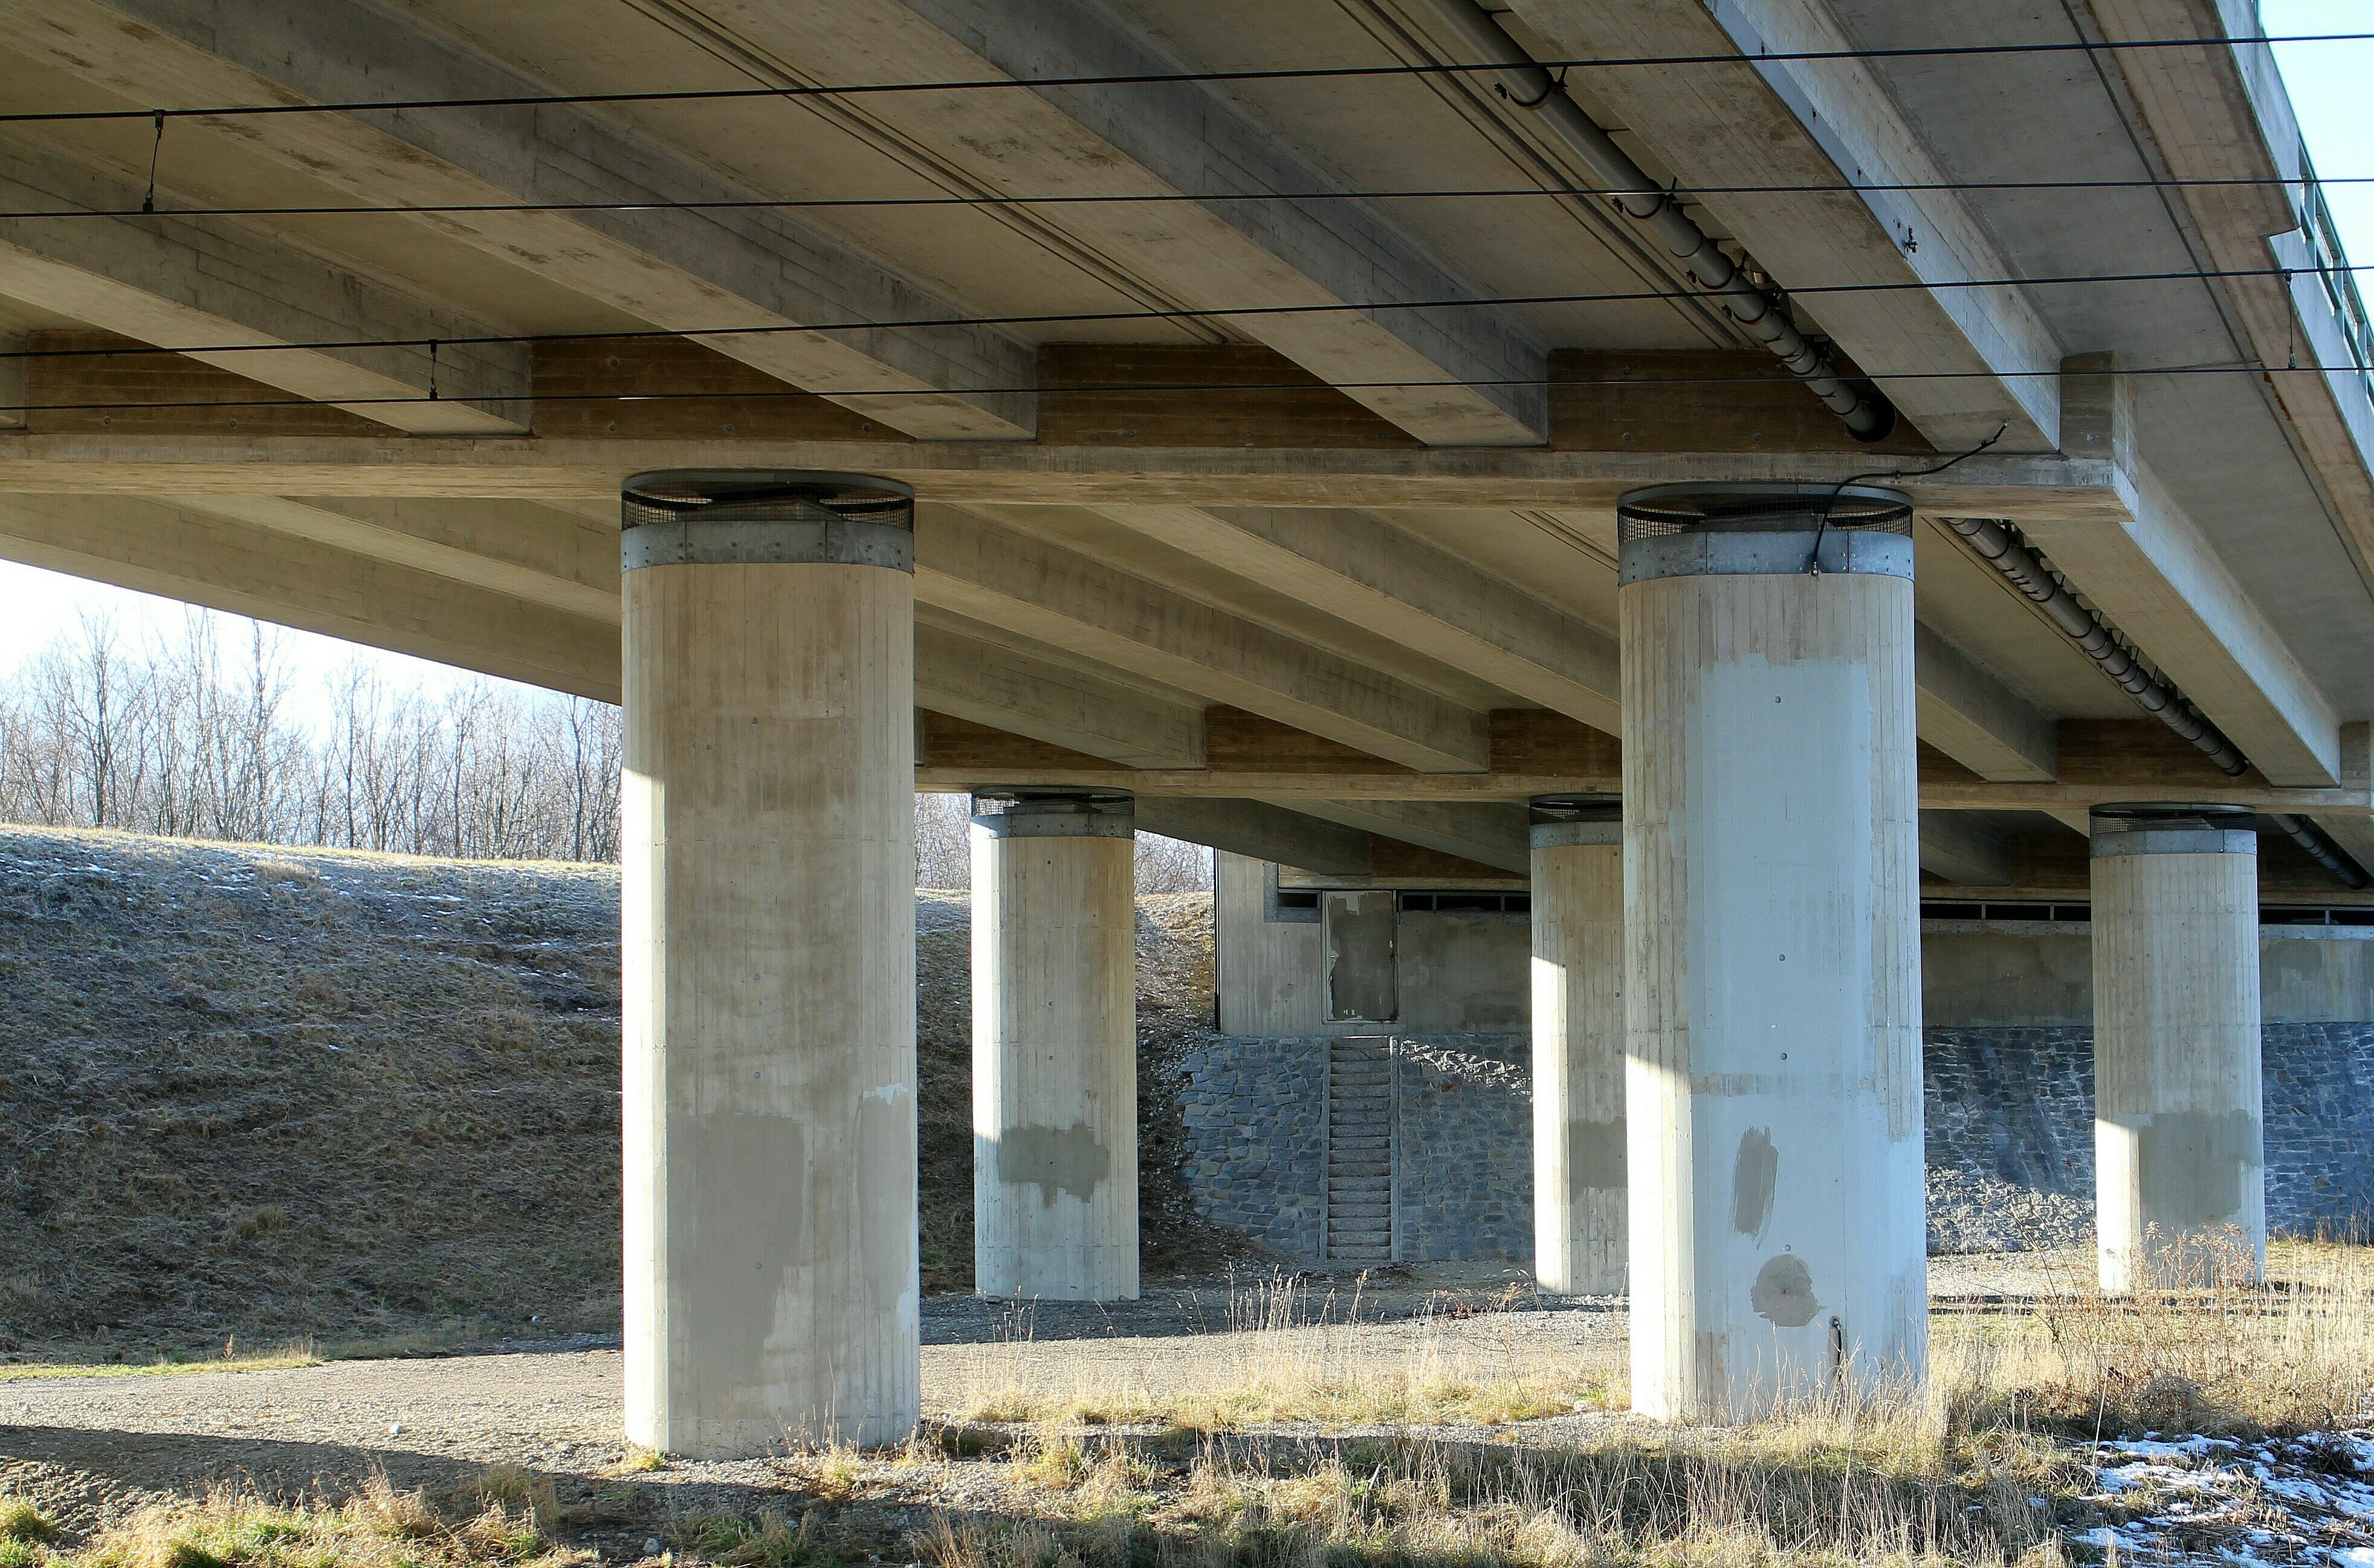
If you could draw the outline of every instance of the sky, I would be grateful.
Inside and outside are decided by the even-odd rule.
[[[2364,178],[2369,184],[2327,186],[2328,202],[2353,261],[2374,263],[2374,132],[2367,124],[2364,83],[2374,72],[2374,42],[2330,42],[2274,46],[2311,158],[2322,179]],[[186,611],[176,603],[6,562],[0,562],[0,683],[25,660],[73,627],[82,614],[104,614],[133,638],[177,635]],[[431,662],[288,629],[280,635],[292,665],[300,673],[293,696],[300,713],[321,711],[326,674],[356,661],[374,669],[391,687],[433,694],[466,676]],[[2374,0],[2261,0],[2261,13],[2268,35],[2374,31]]]

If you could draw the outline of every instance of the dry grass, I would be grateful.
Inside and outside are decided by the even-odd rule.
[[[1165,1469],[1123,1450],[1092,1459],[1060,1439],[1012,1465],[1045,1500],[1036,1514],[1001,1518],[940,1518],[923,1535],[923,1555],[938,1568],[1125,1568],[1138,1564],[1453,1564],[1466,1568],[1595,1568],[1599,1565],[1886,1564],[2059,1564],[2051,1512],[2028,1501],[2049,1460],[1986,1474],[1903,1473],[1871,1459],[1898,1454],[1899,1436],[1885,1419],[1792,1433],[1776,1446],[1769,1434],[1699,1442],[1616,1433],[1562,1451],[1463,1446],[1414,1440],[1322,1451],[1239,1451],[1214,1442],[1185,1466]]]
[[[1993,1419],[2083,1435],[2178,1432],[2228,1435],[2302,1433],[2363,1422],[2374,1398],[2374,1246],[2280,1240],[2270,1246],[2267,1286],[2237,1285],[2231,1258],[2204,1253],[2196,1277],[2175,1289],[2120,1297],[2104,1295],[2086,1274],[2075,1273],[2020,1311],[1942,1312],[1933,1318],[1933,1382],[1943,1397],[1969,1404],[1971,1419]]]
[[[974,1392],[973,1415],[1042,1423],[1015,1435],[1004,1468],[1017,1492],[1040,1501],[999,1518],[942,1519],[925,1538],[934,1568],[1136,1568],[1140,1565],[1457,1564],[1463,1568],[1698,1568],[1704,1565],[2039,1568],[2070,1561],[2062,1538],[2121,1515],[2095,1501],[2088,1439],[2120,1433],[2298,1433],[2363,1423],[2374,1395],[2374,1247],[2278,1242],[2264,1288],[2234,1284],[2230,1260],[2210,1260],[2186,1289],[2109,1298],[2074,1269],[2030,1301],[1936,1314],[1931,1384],[1918,1394],[1803,1409],[1742,1428],[1665,1428],[1613,1421],[1484,1445],[1411,1429],[1374,1443],[1228,1434],[1278,1420],[1347,1425],[1470,1419],[1493,1390],[1492,1354],[1451,1350],[1442,1325],[1420,1324],[1420,1349],[1397,1367],[1362,1352],[1354,1324],[1312,1325],[1308,1306],[1251,1292],[1239,1329],[1154,1393],[1151,1366],[1126,1397],[1084,1388]],[[1184,1422],[1195,1458],[1164,1467],[1181,1434],[1138,1439],[1086,1431],[1102,1419]],[[1590,1374],[1572,1369],[1543,1375],[1582,1389]],[[1602,1386],[1601,1402],[1621,1406],[1621,1387]]]
[[[320,1365],[325,1359],[310,1341],[301,1340],[259,1352],[240,1352],[229,1344],[219,1356],[167,1358],[138,1363],[30,1363],[0,1364],[0,1383],[33,1379],[179,1375],[191,1374],[285,1370]]]
[[[948,1397],[947,1411],[956,1421],[1122,1425],[1159,1424],[1199,1431],[1230,1430],[1278,1422],[1314,1422],[1329,1430],[1369,1425],[1502,1425],[1590,1409],[1622,1408],[1621,1375],[1605,1358],[1545,1355],[1504,1313],[1488,1316],[1486,1328],[1432,1308],[1413,1320],[1385,1324],[1365,1317],[1357,1284],[1346,1293],[1316,1291],[1290,1277],[1232,1290],[1228,1333],[1164,1342],[1159,1354],[1131,1358],[1120,1368],[1111,1353],[1051,1357],[1030,1343],[1026,1328],[1006,1344],[981,1346],[961,1360],[966,1373]]]
[[[184,1504],[147,1506],[70,1550],[26,1544],[17,1562],[46,1568],[563,1568],[594,1560],[594,1554],[558,1546],[532,1503],[514,1503],[495,1494],[514,1490],[508,1480],[479,1482],[442,1500],[395,1491],[382,1477],[342,1504],[291,1507],[275,1505],[247,1494],[220,1491]],[[5,1537],[24,1543],[38,1538]]]

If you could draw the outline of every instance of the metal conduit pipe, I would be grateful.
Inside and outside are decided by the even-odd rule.
[[[2117,643],[2105,623],[2079,603],[2048,571],[2038,556],[1998,522],[1981,519],[1946,519],[1947,525],[2045,613],[2061,631],[2143,707],[2203,752],[2223,773],[2238,777],[2250,767],[2249,760],[2221,731],[2197,714],[2170,688],[2148,675]],[[2309,820],[2288,813],[2265,813],[2267,819],[2343,883],[2355,890],[2368,885],[2366,872],[2334,849]]]
[[[1683,265],[1691,282],[1720,299],[1724,310],[1841,418],[1857,439],[1883,440],[1895,427],[1895,410],[1885,400],[1844,379],[1823,353],[1797,330],[1778,300],[1754,284],[1665,191],[1565,93],[1564,88],[1475,0],[1431,0],[1438,13],[1482,59],[1498,66],[1502,92],[1516,107],[1538,114],[1581,159],[1626,216],[1645,225]]]

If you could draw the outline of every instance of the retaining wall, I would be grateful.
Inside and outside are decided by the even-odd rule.
[[[2093,1163],[2091,1029],[2068,1026],[1930,1028],[1924,1045],[1931,1251],[1957,1252],[2080,1243],[2091,1236]],[[1530,1260],[1532,1246],[1530,1044],[1523,1035],[1396,1036],[1396,1256],[1404,1260]],[[1199,1209],[1292,1257],[1316,1260],[1322,1230],[1326,1038],[1221,1039],[1187,1059],[1185,1180]],[[2298,1235],[2374,1230],[2374,1023],[2283,1023],[2263,1029],[2267,1205],[2271,1229]]]

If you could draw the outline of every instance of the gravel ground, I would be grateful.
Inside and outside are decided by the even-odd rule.
[[[400,1490],[456,1488],[487,1465],[511,1464],[554,1478],[567,1539],[613,1556],[638,1557],[677,1519],[703,1508],[795,1508],[820,1485],[813,1459],[775,1458],[630,1471],[618,1423],[622,1361],[614,1342],[582,1338],[546,1348],[243,1372],[26,1379],[0,1384],[0,1492],[29,1496],[78,1537],[143,1504],[230,1484],[279,1499],[340,1495],[380,1473]],[[1110,1305],[1020,1305],[951,1294],[925,1302],[923,1358],[927,1415],[949,1422],[976,1393],[1018,1385],[1041,1392],[1187,1389],[1224,1386],[1287,1363],[1327,1373],[1431,1365],[1470,1376],[1620,1363],[1627,1324],[1620,1298],[1541,1298],[1522,1271],[1488,1266],[1434,1266],[1363,1277],[1321,1273],[1223,1276],[1149,1290],[1142,1302]],[[2074,1250],[1933,1259],[1932,1293],[1943,1302],[2013,1298],[2060,1290],[2091,1255]],[[900,1501],[875,1504],[888,1533],[907,1526],[901,1508],[994,1505],[1004,1467],[976,1463],[904,1466]],[[1528,1423],[1513,1440],[1551,1441],[1625,1417],[1584,1415]],[[1441,1429],[1441,1436],[1512,1441],[1510,1431]],[[1275,1437],[1306,1442],[1313,1433],[1282,1427]]]

